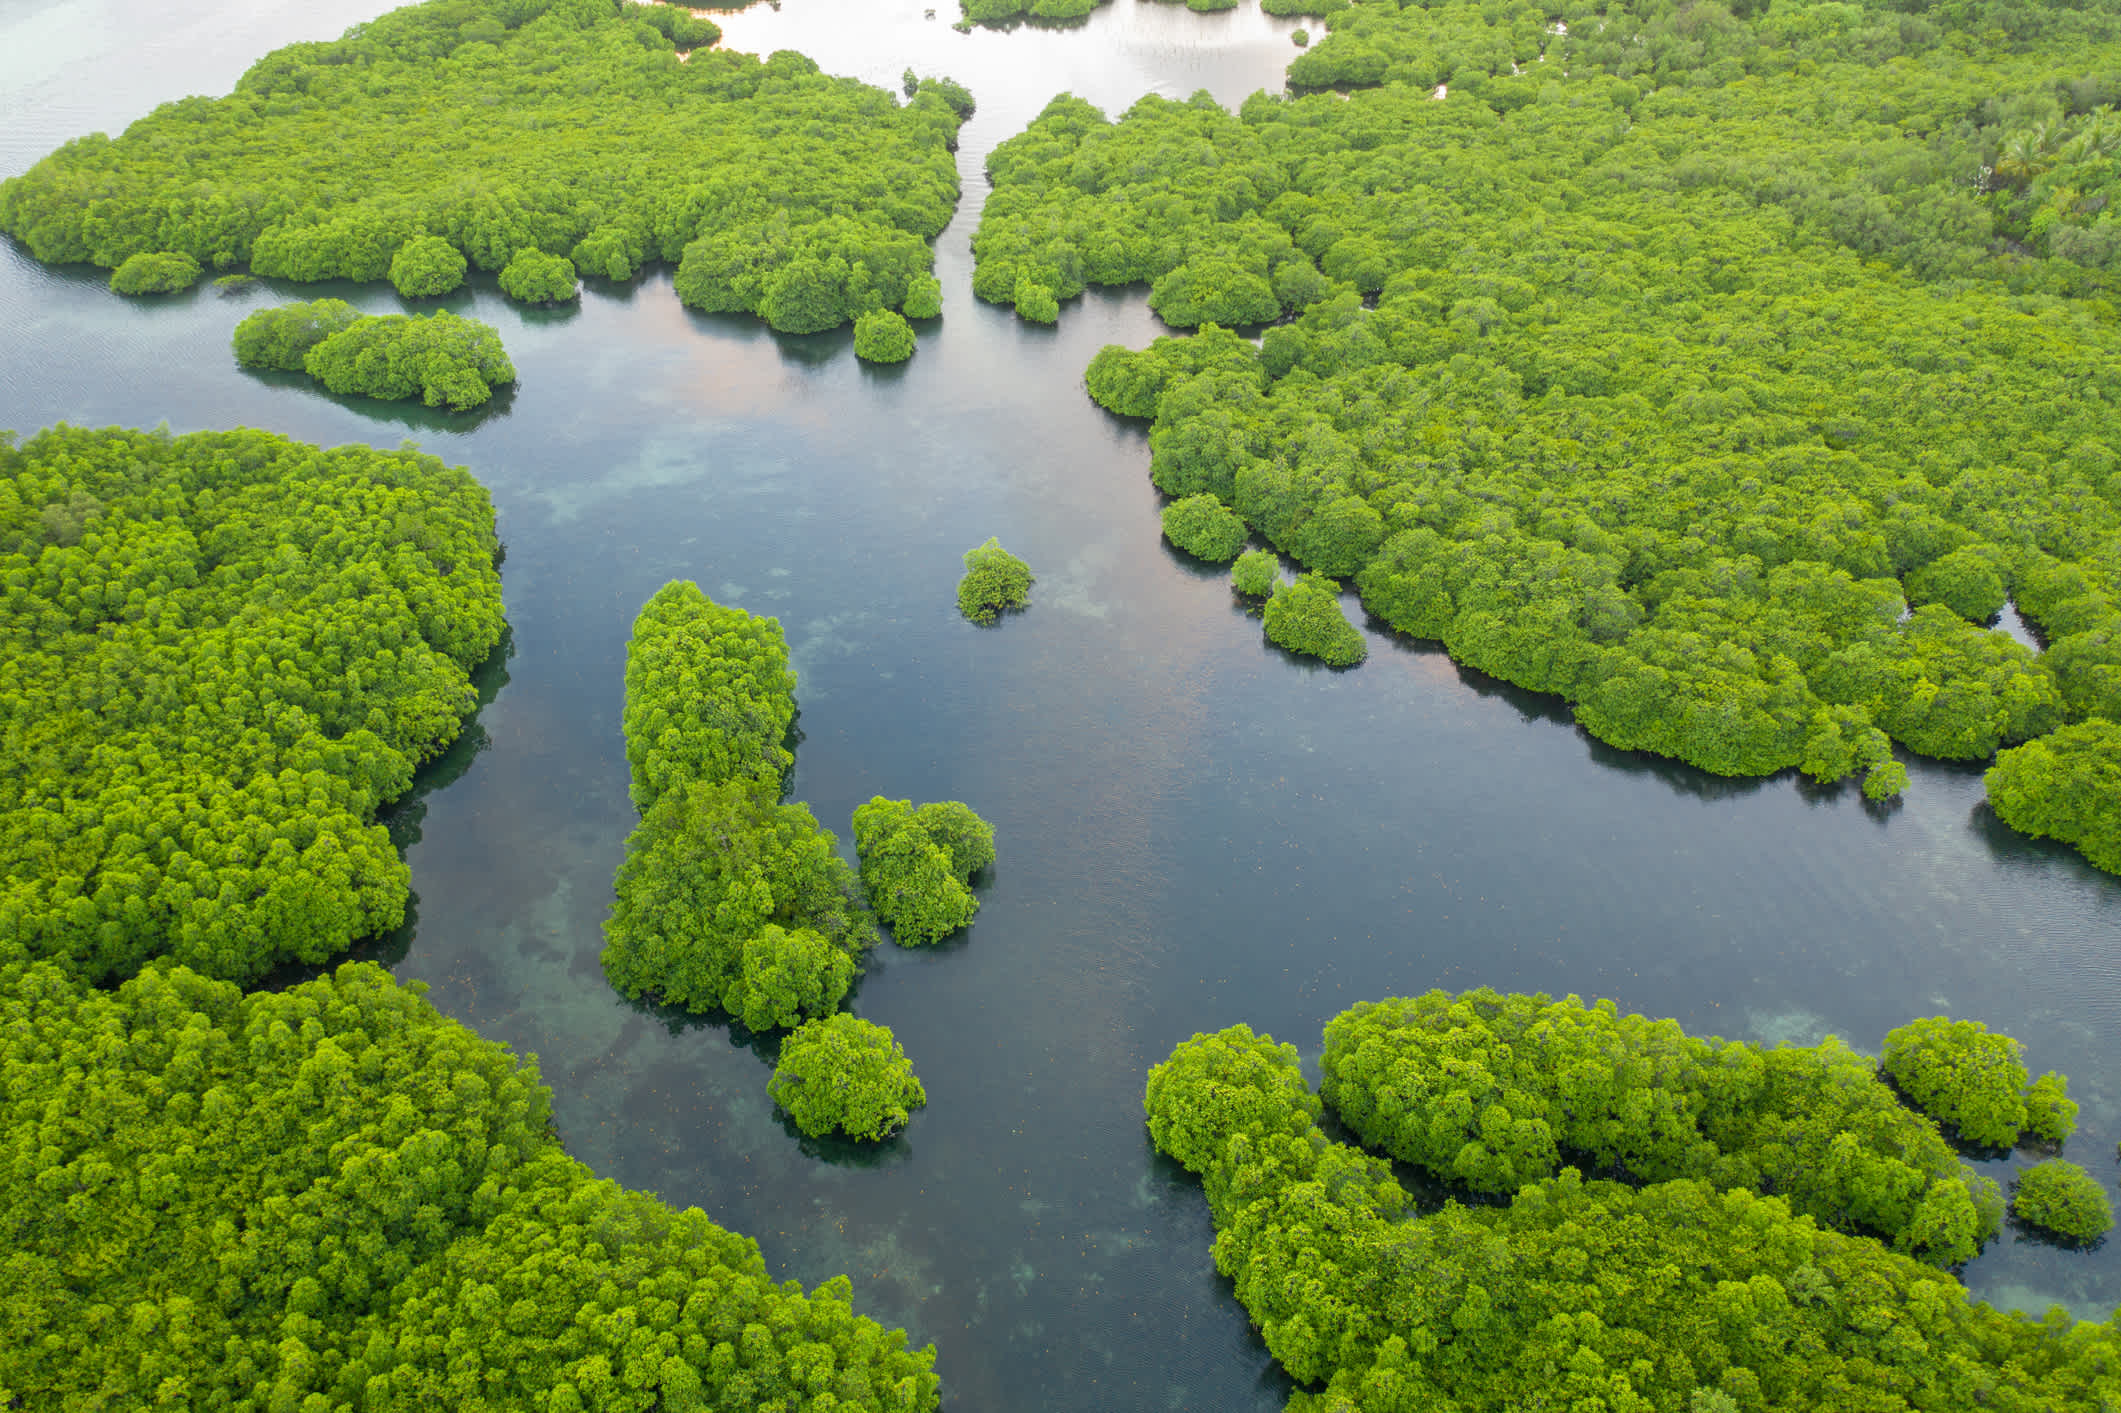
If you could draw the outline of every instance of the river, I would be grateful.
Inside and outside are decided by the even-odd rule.
[[[1474,985],[1603,996],[1707,1034],[1804,1042],[1831,1031],[1870,1051],[1895,1024],[1946,1011],[2022,1037],[2033,1069],[2064,1069],[2085,1112],[2068,1153],[2113,1185],[2121,1115],[2121,885],[2063,849],[2014,836],[1986,812],[1978,769],[1913,761],[1905,803],[1887,810],[1789,778],[1735,782],[1594,744],[1552,703],[1459,670],[1438,651],[1372,634],[1370,661],[1344,674],[1302,665],[1266,645],[1225,581],[1161,545],[1143,431],[1106,416],[1079,389],[1097,347],[1156,335],[1141,291],[1085,296],[1048,329],[974,302],[968,284],[983,155],[1066,88],[1116,113],[1145,92],[1235,101],[1280,79],[1295,22],[1118,0],[1077,30],[953,33],[953,0],[787,0],[723,20],[738,48],[801,47],[827,68],[895,87],[903,68],[954,75],[980,102],[960,149],[966,199],[937,247],[946,314],[906,366],[859,365],[845,332],[799,339],[678,306],[665,269],[561,313],[521,310],[481,280],[450,306],[498,325],[522,382],[500,407],[472,420],[343,400],[235,368],[229,332],[270,293],[123,301],[92,271],[47,269],[0,244],[0,425],[256,426],[320,443],[418,441],[490,486],[498,508],[512,639],[474,728],[392,816],[419,894],[414,925],[369,949],[478,1031],[538,1056],[569,1148],[601,1171],[756,1237],[775,1273],[813,1283],[844,1270],[863,1310],[937,1344],[949,1408],[1276,1410],[1288,1391],[1209,1262],[1210,1223],[1196,1183],[1152,1153],[1140,1119],[1142,1074],[1191,1032],[1246,1021],[1315,1055],[1323,1022],[1358,999]],[[872,795],[964,799],[996,825],[999,865],[971,932],[929,952],[880,949],[852,1005],[897,1032],[931,1097],[904,1137],[867,1158],[804,1143],[772,1115],[761,1057],[719,1024],[676,1023],[626,1005],[599,974],[600,926],[631,815],[619,731],[625,637],[639,603],[673,576],[785,624],[801,683],[795,793],[845,839],[852,808]],[[193,6],[19,0],[0,12],[0,174],[183,93],[219,93],[271,46],[332,35],[383,7],[374,0],[204,0]],[[2008,1233],[1966,1273],[1983,1298],[2102,1316],[2121,1300],[2121,1248],[2069,1253]],[[1031,610],[984,631],[955,614],[959,553],[992,534],[1038,572]],[[322,289],[380,313],[402,306],[381,287]]]

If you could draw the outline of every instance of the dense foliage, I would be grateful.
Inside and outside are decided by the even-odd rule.
[[[2013,1147],[2026,1132],[2047,1143],[2061,1144],[2073,1133],[2078,1106],[2067,1098],[2067,1079],[2050,1071],[2030,1086],[2020,1043],[2008,1036],[1988,1032],[1983,1023],[1939,1016],[1918,1020],[1887,1033],[1879,1067],[1913,1105],[1968,1142],[1989,1147]]]
[[[802,1024],[782,1042],[778,1064],[769,1082],[769,1094],[803,1133],[816,1138],[839,1132],[856,1140],[881,1141],[904,1129],[912,1110],[925,1106],[927,1096],[906,1055],[886,1027],[842,1013]]]
[[[1446,1205],[1420,1219],[1386,1162],[1329,1140],[1295,1052],[1241,1026],[1186,1042],[1149,1074],[1145,1104],[1155,1146],[1202,1177],[1217,1231],[1213,1257],[1284,1369],[1300,1384],[1291,1413],[1407,1413],[1428,1409],[1563,1407],[1582,1410],[1987,1408],[2017,1413],[2061,1413],[2121,1398],[2121,1336],[2112,1325],[2072,1327],[2059,1312],[2040,1324],[1971,1303],[1951,1275],[1795,1214],[1785,1200],[1686,1177],[1639,1186],[1583,1179],[1574,1167],[1521,1186],[1505,1205]]]
[[[966,22],[993,25],[1006,25],[1027,17],[1037,20],[1059,22],[1077,21],[1085,18],[1107,0],[959,0]]]
[[[396,250],[389,266],[389,279],[400,294],[407,298],[438,297],[457,289],[463,282],[468,266],[467,260],[450,242],[440,236],[422,235],[408,240]]]
[[[1264,630],[1269,640],[1289,651],[1319,659],[1330,666],[1345,667],[1360,663],[1367,657],[1367,644],[1361,633],[1348,622],[1339,601],[1337,584],[1321,575],[1308,572],[1291,581],[1275,583],[1264,609]]]
[[[1824,781],[1861,773],[1876,797],[1905,783],[1890,743],[1930,756],[1974,760],[2084,718],[2121,719],[2121,484],[2108,253],[2121,51],[2111,7],[1967,6],[1906,13],[1855,6],[1616,5],[1567,15],[1536,6],[1383,3],[1340,10],[1329,38],[1295,61],[1292,82],[1383,87],[1285,100],[1258,95],[1233,116],[1207,100],[1143,99],[1117,123],[1067,96],[991,154],[974,289],[984,299],[1145,282],[1162,317],[1200,334],[1098,355],[1087,384],[1108,409],[1151,418],[1152,477],[1170,496],[1216,495],[1258,534],[1311,570],[1356,582],[1372,615],[1512,684],[1563,695],[1594,737],[1737,776],[1799,768]],[[1980,622],[2006,595],[2045,635],[2039,652]],[[1280,318],[1258,348],[1220,328]],[[2054,822],[2081,840],[2094,816],[2081,804]]]
[[[637,617],[628,651],[624,720],[634,799],[643,812],[615,878],[616,898],[601,959],[607,979],[623,993],[701,1012],[724,1011],[756,1031],[772,1030],[836,1010],[877,932],[832,833],[819,826],[806,805],[779,803],[795,706],[785,640],[778,621],[715,605],[691,582],[673,581],[651,598]]]
[[[1992,1182],[1972,1177],[1930,1122],[1905,1108],[1873,1074],[1872,1063],[1832,1038],[1816,1047],[1766,1047],[1688,1036],[1675,1023],[1621,1015],[1612,1004],[1477,991],[1359,1004],[1328,1024],[1321,1094],[1362,1141],[1476,1192],[1502,1194],[1552,1176],[1565,1164],[1640,1181],[1688,1178],[1775,1195],[1824,1226],[1871,1233],[1910,1254],[1947,1265],[1971,1259],[2001,1221],[2001,1202]]]
[[[0,961],[41,957],[91,981],[125,977],[163,953],[216,978],[251,979],[287,961],[321,962],[357,939],[395,928],[404,916],[408,875],[374,811],[408,789],[414,767],[450,743],[477,702],[468,673],[497,643],[504,627],[492,503],[469,474],[411,450],[321,449],[250,430],[182,436],[60,427],[0,452],[0,726]]]
[[[108,285],[114,292],[125,295],[172,293],[188,289],[197,282],[202,272],[200,264],[189,255],[179,252],[143,252],[128,256],[113,272]]]
[[[894,311],[880,309],[862,313],[855,322],[854,345],[856,355],[865,361],[883,363],[898,363],[910,358],[915,349],[915,334],[904,316]]]
[[[878,795],[855,810],[852,822],[859,860],[861,881],[870,904],[901,946],[931,944],[968,925],[980,906],[969,884],[974,874],[994,864],[993,828],[961,801],[931,802],[915,808],[909,800],[892,801]]]
[[[2020,1175],[2011,1197],[2011,1214],[2021,1221],[2073,1242],[2092,1242],[2102,1237],[2114,1224],[2109,1198],[2099,1182],[2077,1164],[2052,1158],[2029,1167]]]
[[[957,597],[960,613],[975,623],[992,624],[1002,612],[1023,608],[1028,602],[1029,589],[1035,579],[1025,562],[1000,546],[997,538],[991,538],[963,555],[965,572],[959,583]]]
[[[1215,563],[1225,562],[1235,558],[1244,547],[1250,531],[1243,520],[1230,511],[1211,493],[1179,498],[1164,508],[1161,517],[1162,534],[1173,544],[1198,558]]]
[[[385,400],[421,399],[427,406],[463,410],[487,403],[495,386],[514,382],[515,372],[492,326],[441,310],[429,315],[362,316],[341,300],[327,299],[256,311],[239,323],[232,340],[238,362],[247,367],[306,372],[334,394],[367,396]]]
[[[251,993],[160,963],[110,993],[79,986],[45,963],[0,968],[0,1407],[298,1410],[424,1410],[935,1409],[933,1354],[853,1313],[843,1276],[810,1292],[771,1279],[756,1246],[704,1217],[600,1181],[560,1150],[536,1069],[447,1019],[373,965],[353,965],[285,991]]]
[[[950,149],[961,118],[945,93],[923,90],[903,107],[876,87],[822,76],[807,58],[787,52],[764,59],[700,48],[681,64],[673,46],[704,35],[681,9],[604,0],[431,0],[387,13],[332,42],[290,45],[257,62],[228,97],[167,103],[114,140],[96,134],[70,143],[0,188],[0,225],[41,260],[117,266],[142,251],[178,252],[204,265],[299,280],[382,280],[410,242],[440,238],[481,271],[511,272],[503,287],[533,301],[562,298],[561,257],[600,278],[627,279],[647,260],[679,263],[679,295],[700,308],[758,312],[790,332],[832,327],[869,308],[900,305],[913,278],[930,273],[929,241],[946,223],[959,189]]]
[[[1237,592],[1255,598],[1265,598],[1272,594],[1280,579],[1280,563],[1273,551],[1251,548],[1237,558],[1232,568],[1232,585]]]
[[[2000,754],[1985,778],[1989,802],[1999,818],[2017,830],[2040,837],[2051,837],[2078,847],[2093,864],[2110,872],[2121,873],[2121,726],[2110,720],[2096,719],[2073,725]]]
[[[563,256],[547,254],[533,246],[519,248],[499,273],[498,284],[504,294],[521,302],[547,305],[569,301],[578,297],[579,287],[573,262]]]

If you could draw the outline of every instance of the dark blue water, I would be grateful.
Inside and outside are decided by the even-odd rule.
[[[1438,652],[1373,636],[1371,660],[1347,674],[1302,666],[1267,646],[1225,583],[1161,546],[1143,436],[1087,401],[1079,374],[1098,345],[1156,334],[1140,293],[1088,297],[1041,330],[969,297],[980,156],[1067,87],[1117,112],[1142,93],[1209,89],[1227,103],[1280,79],[1290,23],[1121,0],[1076,31],[955,34],[918,4],[788,0],[728,21],[732,43],[807,49],[829,69],[892,84],[907,65],[968,82],[981,104],[963,139],[968,200],[938,248],[947,312],[910,364],[883,372],[856,363],[845,334],[783,339],[753,321],[688,314],[661,273],[557,315],[526,312],[479,288],[454,306],[499,326],[522,382],[506,403],[474,421],[345,401],[243,374],[226,353],[234,322],[283,290],[125,302],[95,272],[53,271],[0,247],[0,424],[254,425],[318,442],[417,440],[484,480],[499,507],[513,643],[474,731],[395,818],[419,892],[415,927],[377,950],[453,1016],[540,1058],[570,1148],[601,1171],[753,1235],[775,1271],[813,1282],[845,1270],[865,1310],[937,1344],[951,1408],[1277,1409],[1286,1393],[1209,1262],[1210,1223],[1195,1185],[1152,1154],[1139,1122],[1142,1073],[1187,1034],[1244,1020],[1315,1053],[1323,1021],[1355,1000],[1443,986],[1582,992],[1729,1037],[1810,1040],[1832,1031],[1867,1049],[1908,1017],[1950,1011],[2023,1037],[2034,1069],[2065,1069],[2085,1113],[2068,1153],[2114,1186],[2121,1103],[2121,881],[2000,827],[1982,806],[1979,771],[1916,763],[1906,803],[1887,811],[1788,779],[1736,784],[1592,744],[1547,702],[1462,673]],[[671,576],[784,622],[802,681],[795,793],[837,831],[868,796],[965,799],[997,826],[999,866],[974,929],[933,952],[879,951],[854,1008],[896,1030],[931,1095],[904,1138],[864,1161],[802,1142],[773,1117],[762,1058],[720,1026],[673,1024],[617,999],[595,965],[612,874],[631,823],[619,730],[624,639],[637,605]],[[16,4],[0,11],[0,173],[187,91],[219,92],[273,44],[335,34],[379,3]],[[1983,1297],[2102,1316],[2121,1300],[2121,1256],[2062,1252],[2007,1236],[1967,1273]],[[981,631],[954,613],[960,552],[994,534],[1038,572],[1031,611]],[[374,311],[400,307],[382,288],[339,293]]]

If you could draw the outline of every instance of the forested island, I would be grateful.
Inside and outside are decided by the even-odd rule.
[[[1947,760],[2001,759],[2003,818],[2082,845],[2106,867],[2121,795],[2110,752],[2064,748],[2121,717],[2121,463],[2116,457],[2111,299],[2121,22],[2103,7],[1660,9],[1569,12],[1383,2],[1345,7],[1289,73],[1300,98],[1258,94],[1233,115],[1207,100],[1142,99],[1117,122],[1065,95],[987,161],[994,188],[975,238],[977,294],[1021,306],[1099,285],[1149,284],[1152,309],[1198,335],[1101,353],[1087,372],[1090,394],[1113,412],[1151,419],[1152,478],[1171,497],[1212,496],[1303,567],[1355,584],[1375,619],[1508,682],[1565,697],[1592,736],[1734,776],[1799,769],[1824,782],[1858,774],[1874,798],[1904,787],[1892,746]],[[2038,651],[1989,626],[2009,602],[2041,635]],[[2037,762],[2012,770],[2011,747],[2053,739]],[[1265,325],[1259,345],[1222,329]]]
[[[362,395],[384,400],[418,399],[428,406],[464,410],[487,403],[495,387],[515,382],[515,372],[492,326],[451,314],[363,316],[345,301],[327,299],[260,310],[243,319],[231,340],[238,363],[254,370],[305,372],[335,395]]]
[[[1302,1386],[1288,1405],[1295,1413],[1563,1406],[1728,1413],[1747,1408],[1977,1407],[2045,1413],[2101,1407],[2121,1395],[2121,1328],[2053,1315],[2040,1322],[1973,1303],[1943,1265],[1967,1259],[2002,1216],[1994,1185],[1968,1179],[1931,1122],[1899,1104],[1866,1061],[1833,1040],[1813,1049],[1705,1041],[1603,1004],[1476,991],[1357,1006],[1328,1025],[1320,1094],[1305,1083],[1296,1050],[1239,1026],[1189,1040],[1149,1073],[1145,1104],[1155,1146],[1202,1178],[1217,1231],[1213,1257],[1283,1368]],[[1423,1211],[1383,1158],[1329,1137],[1320,1125],[1328,1106],[1355,1139],[1429,1170],[1460,1194],[1496,1193]],[[2020,1185],[2053,1186],[2039,1175],[2068,1165],[2038,1164]]]
[[[97,134],[74,141],[0,187],[0,226],[40,260],[135,269],[140,290],[188,285],[203,267],[302,281],[390,279],[424,297],[454,287],[465,266],[497,274],[504,293],[532,304],[573,297],[577,272],[624,281],[652,260],[676,265],[679,297],[700,310],[756,313],[784,332],[810,333],[928,298],[932,241],[954,209],[959,185],[951,152],[964,105],[957,85],[922,81],[904,106],[873,85],[823,76],[807,58],[788,51],[763,59],[708,48],[720,32],[677,7],[612,0],[433,0],[391,11],[334,41],[291,45],[259,60],[228,97],[167,103],[114,139]]]

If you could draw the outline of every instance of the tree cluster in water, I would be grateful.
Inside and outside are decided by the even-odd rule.
[[[1745,18],[1713,5],[1571,8],[1564,29],[1539,5],[1386,4],[1347,7],[1290,73],[1297,86],[1385,84],[1288,100],[1258,94],[1239,111],[1146,97],[1116,123],[1065,95],[988,159],[994,187],[975,240],[977,294],[996,301],[1146,281],[1162,319],[1200,333],[1097,356],[1088,388],[1111,411],[1151,419],[1152,477],[1172,497],[1213,496],[1302,566],[1356,584],[1374,617],[1511,683],[1564,696],[1593,736],[1736,776],[1798,768],[1825,782],[1859,773],[1873,797],[1905,786],[1892,744],[1946,760],[2003,757],[1998,813],[2076,843],[2116,837],[2121,788],[2110,751],[2083,749],[2121,717],[2121,460],[2112,444],[2117,364],[2105,310],[2113,276],[2121,25],[2110,7],[1952,6],[1921,14],[1857,6],[1778,7]],[[2008,597],[2044,637],[2038,651],[1989,626]],[[2052,740],[2033,765],[2011,772],[2011,746]],[[1222,329],[1266,324],[1260,347]]]
[[[0,1405],[403,1410],[701,1410],[723,1408],[933,1410],[940,1400],[933,1353],[853,1312],[845,1276],[812,1290],[772,1279],[753,1241],[604,1180],[562,1152],[536,1069],[449,1019],[370,963],[282,991],[248,993],[163,961],[111,992],[88,989],[47,963],[0,965],[0,1219],[8,1235],[6,1299],[0,1301]]]
[[[504,628],[492,504],[481,485],[430,456],[352,446],[326,451],[257,431],[168,435],[58,427],[0,452],[0,698],[8,702],[7,769],[0,786],[0,959],[47,959],[91,982],[129,975],[150,957],[167,954],[205,975],[247,981],[289,961],[317,962],[403,921],[408,873],[374,811],[409,788],[414,767],[451,743],[477,701],[468,673],[493,650]]]
[[[0,225],[41,260],[124,267],[137,256],[156,256],[127,282],[165,288],[184,262],[304,281],[396,279],[407,292],[443,293],[470,267],[498,273],[504,293],[533,303],[572,297],[576,271],[621,281],[656,259],[678,265],[680,297],[702,309],[756,312],[789,332],[832,328],[871,308],[899,307],[930,273],[929,245],[956,204],[957,86],[923,85],[903,108],[881,88],[821,75],[811,60],[787,51],[765,59],[684,45],[711,43],[719,32],[676,7],[603,0],[428,0],[356,26],[338,41],[290,45],[258,61],[225,99],[191,98],[162,106],[114,140],[97,134],[70,143],[0,188]]]
[[[440,310],[430,315],[364,316],[343,300],[324,299],[255,311],[238,324],[232,339],[238,364],[252,369],[305,372],[334,394],[367,396],[385,400],[419,399],[427,406],[463,410],[487,403],[495,386],[513,383],[516,374],[492,326]]]
[[[1956,1244],[2000,1215],[1992,1192],[1972,1193],[1934,1127],[1897,1103],[1839,1043],[1794,1051],[1704,1041],[1604,1006],[1475,992],[1358,1007],[1328,1027],[1323,1098],[1356,1136],[1502,1201],[1450,1201],[1422,1216],[1386,1160],[1328,1137],[1295,1050],[1240,1026],[1189,1040],[1149,1073],[1145,1108],[1156,1147],[1202,1177],[1216,1228],[1214,1259],[1298,1390],[1291,1413],[1409,1413],[1439,1407],[1742,1408],[1979,1407],[2023,1413],[2099,1407],[2121,1395],[2121,1328],[2071,1322],[2061,1310],[2038,1322],[1973,1303],[1952,1275],[1878,1240],[1949,1262]]]

